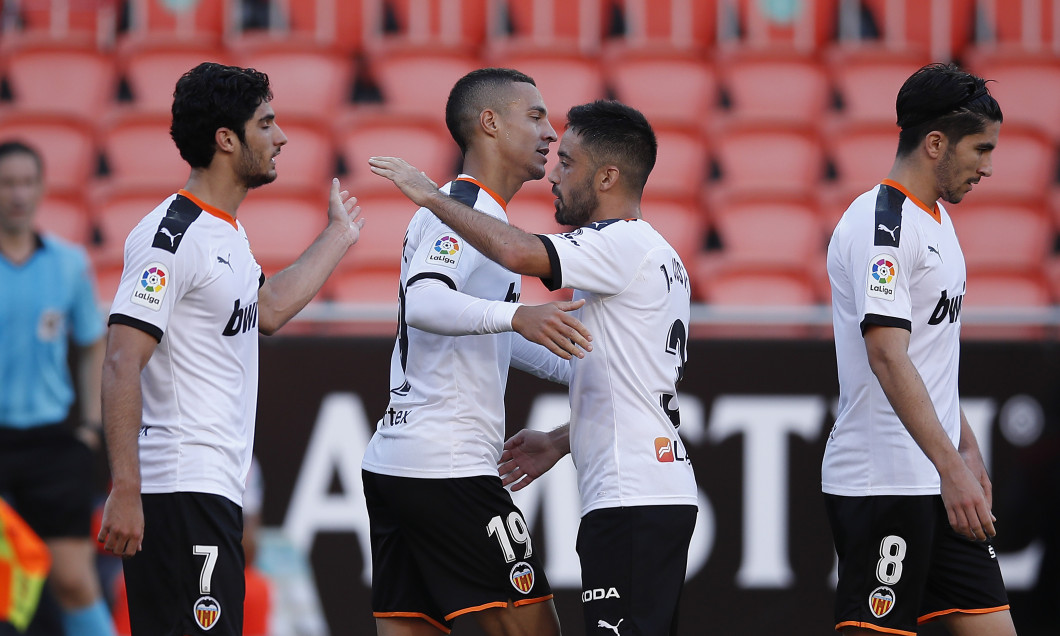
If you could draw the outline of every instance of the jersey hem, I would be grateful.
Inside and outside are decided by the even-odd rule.
[[[424,613],[416,612],[373,612],[373,617],[378,618],[416,618],[424,620],[441,631],[445,634],[449,634],[452,630],[445,626]]]
[[[857,489],[838,487],[826,484],[822,484],[822,493],[832,495],[852,497],[887,496],[937,496],[941,494],[940,486],[928,487],[913,487],[905,489],[894,487],[887,487],[863,489]]]
[[[694,506],[698,508],[698,498],[686,495],[679,495],[675,496],[655,496],[639,497],[634,499],[614,500],[604,500],[583,506],[582,513],[583,517],[590,512],[601,509],[612,508],[637,507],[682,505]]]
[[[953,609],[943,610],[927,614],[918,618],[918,624],[922,624],[933,620],[942,616],[954,613],[983,614],[993,613],[1010,609],[1010,605],[1006,605],[989,608],[965,609]]]
[[[869,623],[858,621],[846,621],[838,623],[835,627],[835,631],[839,631],[845,627],[856,627],[880,632],[890,634],[898,634],[904,636],[916,636],[916,632],[890,628],[886,628]]]
[[[221,492],[222,488],[196,487],[190,487],[186,486],[181,488],[153,485],[141,485],[141,494],[167,494],[190,493],[203,494],[224,497],[238,506],[242,509],[242,493],[234,497],[231,491]]]
[[[436,472],[430,472],[421,470],[409,469],[404,467],[382,466],[362,461],[361,469],[366,471],[381,475],[407,478],[428,479],[447,479],[484,476],[489,477],[499,477],[496,469],[485,469],[477,468],[458,471]]]
[[[118,324],[125,325],[142,331],[154,338],[156,341],[160,342],[163,336],[163,331],[155,325],[140,319],[120,313],[115,313],[110,315],[107,325]]]

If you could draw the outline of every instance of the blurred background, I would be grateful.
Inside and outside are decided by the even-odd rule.
[[[359,453],[386,403],[386,368],[395,322],[399,248],[413,209],[391,184],[367,171],[368,156],[401,155],[441,183],[455,176],[460,156],[443,123],[444,101],[455,79],[480,66],[512,66],[536,78],[558,132],[571,105],[610,96],[643,110],[657,131],[660,155],[645,192],[643,214],[680,252],[691,277],[694,305],[687,402],[701,425],[682,428],[696,457],[702,490],[699,570],[691,569],[684,632],[817,634],[831,631],[829,572],[833,558],[819,493],[819,460],[837,391],[824,251],[833,226],[851,200],[887,175],[897,147],[894,99],[904,79],[928,61],[953,61],[986,78],[1005,115],[992,175],[950,211],[968,263],[968,292],[963,304],[962,390],[978,405],[979,431],[992,449],[997,496],[1013,510],[999,538],[1021,634],[1046,633],[1044,616],[1059,600],[1055,529],[1060,505],[1056,413],[1060,279],[1057,230],[1060,219],[1060,0],[1,0],[0,5],[0,139],[23,138],[44,153],[48,194],[38,217],[43,229],[84,245],[93,259],[102,304],[109,306],[120,277],[124,236],[142,216],[183,184],[188,170],[167,135],[173,86],[181,74],[205,59],[253,67],[270,75],[278,121],[290,140],[277,160],[278,181],[249,195],[238,215],[267,274],[291,263],[323,225],[329,180],[335,175],[359,199],[368,220],[364,235],[317,298],[282,337],[263,340],[258,456],[265,482],[261,566],[287,585],[274,590],[275,634],[371,633],[361,530]],[[573,480],[559,478],[535,522],[546,548],[573,558]],[[509,427],[562,424],[534,413],[563,414],[546,388],[512,375]],[[548,183],[527,183],[507,208],[512,223],[532,232],[556,231]],[[580,634],[577,580],[560,559],[549,569],[566,632]],[[537,280],[524,280],[523,301],[554,299]],[[761,503],[780,496],[783,505],[760,517]],[[767,561],[791,557],[791,564],[768,573]]]

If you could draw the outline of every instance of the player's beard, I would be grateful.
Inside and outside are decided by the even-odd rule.
[[[587,224],[598,205],[598,197],[592,187],[593,180],[591,176],[580,188],[573,188],[561,198],[557,195],[555,219],[561,225],[577,227],[581,227]]]
[[[957,170],[955,166],[955,152],[951,149],[947,149],[939,160],[935,167],[935,175],[937,186],[940,192],[940,198],[949,203],[955,204],[960,202],[966,193],[959,191],[964,182],[958,182],[957,174]]]
[[[254,154],[244,142],[240,160],[237,166],[237,175],[247,189],[253,189],[264,185],[270,183],[276,179],[277,174],[269,168],[263,171],[260,168],[260,157],[254,155]]]

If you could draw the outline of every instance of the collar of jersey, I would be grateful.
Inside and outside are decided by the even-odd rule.
[[[506,211],[506,201],[501,197],[476,179],[467,175],[461,175],[455,180],[470,182],[478,186],[486,192],[500,205],[502,209]]]
[[[235,217],[220,209],[210,205],[202,201],[184,189],[179,189],[178,194],[187,198],[197,205],[204,211],[230,224],[233,228],[237,228]]]
[[[901,192],[917,206],[932,216],[936,222],[941,223],[941,215],[937,201],[931,209],[920,200],[909,192],[903,185],[893,180],[886,178],[880,183],[894,188]]]

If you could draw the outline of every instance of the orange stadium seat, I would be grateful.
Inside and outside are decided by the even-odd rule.
[[[640,110],[654,126],[667,125],[702,126],[714,117],[717,106],[717,79],[713,66],[697,55],[674,52],[668,54],[629,52],[606,63],[608,82],[618,100]]]
[[[42,41],[67,42],[71,39],[107,47],[114,39],[119,11],[118,0],[70,0],[62,2],[23,0],[19,2],[6,2],[2,8],[8,18],[18,17],[21,23],[17,28],[5,29],[3,35],[4,45],[23,43],[29,41]]]
[[[274,40],[263,40],[255,43],[253,47],[237,51],[236,58],[242,66],[254,68],[268,74],[274,98],[272,104],[282,127],[282,117],[294,115],[323,118],[335,117],[348,100],[351,93],[353,70],[352,62],[338,51],[296,41]]]
[[[268,189],[251,191],[239,207],[238,219],[245,229],[255,259],[261,265],[266,276],[270,276],[294,262],[327,225],[327,192],[307,193],[274,187]]]
[[[669,200],[656,200],[648,199],[641,202],[642,217],[664,237],[678,253],[687,268],[691,267],[700,251],[705,248],[707,222],[706,215],[694,204]]]
[[[101,242],[90,251],[97,269],[97,275],[101,276],[111,268],[121,268],[124,252],[124,245],[130,231],[149,213],[180,187],[181,184],[168,191],[162,190],[131,189],[123,191],[113,190],[105,190],[95,194],[91,199],[92,215],[99,233]]]
[[[753,47],[782,47],[810,53],[835,36],[838,0],[816,0],[812,3],[764,3],[757,0],[738,0],[736,4],[739,20],[744,34],[742,45]]]
[[[234,25],[230,24],[232,17],[229,13],[235,4],[224,0],[201,0],[191,3],[185,2],[173,3],[162,0],[128,0],[129,29],[126,38],[154,38],[202,39],[219,43],[225,34],[234,30]],[[175,8],[171,5],[180,5]]]
[[[58,43],[46,45],[27,46],[11,52],[7,59],[6,74],[13,96],[12,106],[23,111],[37,113],[58,113],[96,120],[113,105],[117,89],[117,72],[113,57],[96,49]],[[58,94],[57,87],[62,87]]]
[[[566,113],[573,106],[586,103],[607,97],[601,67],[596,59],[583,56],[572,50],[563,52],[553,50],[503,54],[491,60],[490,65],[517,69],[533,78],[543,98],[549,114],[549,119],[557,133],[561,133],[566,122]]]
[[[960,54],[972,39],[975,21],[975,0],[949,0],[949,14],[944,14],[937,8],[945,6],[940,3],[902,0],[863,0],[864,6],[872,17],[886,46],[899,50],[907,49],[911,46],[929,51],[933,61],[947,61]]]
[[[409,224],[418,207],[396,191],[392,194],[379,194],[357,198],[362,210],[361,214],[365,221],[366,240],[360,241],[349,250],[341,265],[342,269],[399,269],[401,262],[404,239]]]
[[[757,307],[766,306],[809,306],[818,302],[812,282],[807,274],[802,271],[779,267],[748,266],[734,267],[700,267],[692,275],[693,284],[700,291],[700,298],[712,305]]]
[[[345,303],[381,305],[397,305],[400,286],[400,269],[396,266],[391,268],[372,269],[340,270],[333,273],[328,279],[321,293],[322,297],[333,302]]]
[[[980,48],[975,54],[969,56],[968,65],[970,70],[980,76],[992,81],[987,85],[991,93],[1000,104],[1004,117],[1003,136],[1010,125],[1015,124],[1038,127],[1050,136],[1053,142],[1060,142],[1060,58],[1053,54],[1041,53],[992,52]]]
[[[304,188],[326,193],[330,187],[331,178],[336,175],[336,153],[331,129],[318,118],[278,117],[277,121],[288,140],[276,158],[278,178],[277,182],[286,188]]]
[[[397,24],[397,33],[385,33],[378,29],[370,37],[368,46],[437,46],[449,48],[477,48],[484,42],[486,35],[490,0],[388,0],[387,4]]]
[[[339,49],[349,54],[360,49],[364,43],[367,24],[365,18],[366,8],[369,3],[377,3],[379,0],[287,0],[283,5],[286,37],[302,40],[314,40]]]
[[[136,110],[168,116],[171,112],[175,85],[182,75],[204,61],[231,63],[230,57],[225,49],[196,41],[166,41],[158,42],[148,39],[125,42],[118,53],[120,71],[132,95],[132,100],[128,105]]]
[[[656,164],[648,178],[644,191],[646,197],[692,200],[698,199],[709,175],[709,155],[706,141],[697,129],[655,126],[658,148]]]
[[[827,109],[831,96],[828,78],[823,65],[812,58],[801,57],[789,51],[770,50],[763,52],[742,50],[738,53],[725,55],[718,61],[719,81],[731,105],[726,118],[747,121],[790,122],[816,129]]]
[[[519,302],[525,304],[536,305],[559,301],[568,301],[572,299],[573,293],[572,289],[563,288],[553,291],[549,291],[540,279],[526,275],[522,276],[520,297]]]
[[[775,126],[731,126],[715,141],[714,148],[720,168],[720,179],[715,185],[728,192],[740,191],[799,193],[811,196],[820,185],[824,162],[824,155],[821,145],[814,131],[799,127]]]
[[[1048,194],[1050,185],[1054,182],[1057,163],[1057,148],[1046,135],[1036,128],[1027,128],[1005,123],[1002,128],[997,148],[992,153],[993,176],[983,180],[975,188],[992,197],[1007,197],[1019,199],[1044,199]]]
[[[899,130],[895,124],[871,124],[865,123],[839,127],[833,130],[825,141],[836,172],[837,185],[845,196],[853,197],[871,188],[887,176],[893,164],[897,150]]]
[[[595,52],[599,47],[607,26],[606,14],[607,0],[540,0],[533,2],[522,0],[508,0],[505,4],[512,29],[512,34],[498,34],[489,44],[495,47],[522,46],[537,49],[559,46],[564,49],[573,46],[587,53]]]
[[[456,176],[459,158],[458,147],[444,128],[439,128],[438,119],[418,120],[407,117],[381,115],[377,116],[354,117],[349,126],[340,126],[337,135],[337,144],[344,158],[349,176],[347,184],[352,192],[359,196],[364,193],[375,192],[397,193],[396,187],[389,181],[372,173],[367,162],[371,156],[395,156],[403,158],[440,185]]]
[[[527,232],[537,234],[550,234],[567,232],[573,228],[558,224],[555,220],[555,198],[550,192],[539,187],[535,188],[525,183],[522,189],[509,201],[506,207],[506,213],[510,224]]]
[[[35,218],[37,228],[44,232],[58,236],[68,241],[85,246],[89,245],[92,237],[90,216],[83,199],[78,197],[46,196],[41,203]]]
[[[121,275],[123,271],[123,265],[119,263],[116,265],[108,265],[102,266],[94,265],[95,280],[97,297],[102,304],[108,308],[112,305],[115,296],[120,283]]]
[[[788,268],[806,268],[811,261],[824,259],[825,238],[820,221],[811,201],[807,199],[761,196],[750,194],[721,201],[713,210],[712,219],[722,245],[722,256],[726,262],[782,265]]]
[[[705,50],[715,43],[717,28],[718,0],[618,0],[614,5],[621,8],[625,26],[625,33],[608,41],[608,47],[617,46],[625,50],[661,47],[677,50]],[[604,14],[606,26],[607,13],[606,8]]]
[[[109,171],[108,183],[119,188],[135,187],[174,191],[186,181],[190,168],[180,155],[170,136],[170,116],[132,113],[114,119],[103,127],[101,134],[101,144]]]
[[[915,49],[899,51],[873,46],[837,46],[830,50],[828,56],[828,69],[842,105],[840,115],[844,123],[890,124],[893,130],[897,119],[895,102],[899,89],[913,72],[932,61],[928,54]]]
[[[1055,228],[1043,205],[1023,205],[1005,200],[991,200],[978,197],[974,193],[957,205],[946,205],[963,251],[968,270],[987,272],[1000,271],[1040,272],[1052,248],[1055,232]]]
[[[1027,340],[1043,340],[1049,328],[1042,323],[1006,321],[1008,316],[1022,312],[1046,309],[1053,301],[1046,278],[1040,273],[996,272],[981,272],[969,271],[966,290],[962,303],[962,339]],[[988,320],[987,324],[982,324],[983,319]]]
[[[1039,51],[1053,48],[1057,37],[1056,28],[1056,5],[1052,2],[1036,0],[980,0],[980,6],[994,44],[1007,48],[1015,48],[1027,51]]]
[[[0,119],[0,141],[19,140],[33,147],[42,155],[46,187],[50,192],[58,194],[83,194],[95,171],[98,155],[95,132],[92,125],[81,119],[62,115],[53,115],[17,112]]]
[[[437,121],[444,116],[445,105],[450,91],[457,80],[470,71],[483,65],[477,57],[460,53],[429,51],[400,50],[373,57],[370,63],[371,72],[383,96],[385,108],[390,112],[431,118]]]

